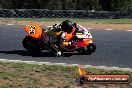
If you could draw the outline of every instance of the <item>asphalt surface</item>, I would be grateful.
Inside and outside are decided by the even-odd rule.
[[[25,26],[15,25],[0,25],[0,59],[18,60],[33,61],[45,62],[58,63],[76,64],[87,65],[99,66],[103,66],[114,67],[112,66],[123,68],[132,68],[132,33],[131,31],[117,30],[109,30],[91,29],[90,31],[92,35],[94,38],[94,42],[95,42],[97,46],[97,51],[90,55],[80,55],[76,53],[66,53],[61,57],[55,57],[50,53],[46,51],[41,52],[43,53],[33,55],[28,53],[23,47],[21,42],[26,35],[23,29],[24,27]]]

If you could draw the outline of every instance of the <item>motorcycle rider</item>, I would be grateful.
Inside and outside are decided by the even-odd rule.
[[[61,46],[67,46],[71,44],[71,40],[72,41],[74,36],[78,30],[77,25],[77,24],[72,22],[68,20],[64,21],[63,20],[61,27],[63,31],[62,35],[61,36]]]
[[[69,41],[73,40],[73,38],[76,32],[78,31],[77,24],[72,22],[68,20],[65,21],[64,20],[61,24],[57,24],[53,25],[54,26],[50,29],[51,30],[46,33],[48,34],[50,38],[49,37],[50,41],[50,44],[48,44],[52,52],[56,53],[57,56],[60,56],[61,54],[61,50],[59,48],[60,46],[63,47],[70,45],[72,43]],[[59,41],[59,46],[58,44]]]

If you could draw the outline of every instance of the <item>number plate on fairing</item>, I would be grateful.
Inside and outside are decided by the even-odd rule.
[[[75,35],[79,38],[91,38],[93,37],[89,34],[84,34],[80,35]]]

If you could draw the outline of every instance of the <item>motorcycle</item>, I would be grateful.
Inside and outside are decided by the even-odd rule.
[[[41,52],[42,50],[46,50],[50,51],[50,47],[48,46],[50,43],[49,38],[47,42],[47,33],[49,37],[50,36],[55,36],[58,35],[58,36],[62,34],[62,31],[52,32],[51,34],[50,31],[54,28],[52,27],[48,27],[42,28],[39,24],[33,23],[28,24],[30,25],[26,25],[24,29],[27,34],[27,36],[23,39],[22,43],[24,48],[30,52]],[[63,45],[60,41],[58,37],[57,39],[59,40],[56,42],[59,47],[56,47],[63,52],[71,52],[76,51],[82,54],[86,54],[89,55],[94,52],[95,52],[96,48],[96,46],[93,42],[93,39],[89,31],[81,26],[79,25],[78,24],[79,29],[75,34],[73,37],[72,41],[68,42],[63,42]],[[61,56],[57,54],[56,56]],[[50,34],[49,36],[49,32]]]

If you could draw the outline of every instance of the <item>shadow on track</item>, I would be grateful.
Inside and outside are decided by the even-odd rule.
[[[49,52],[43,52],[35,53],[31,53],[27,51],[23,50],[13,50],[11,51],[0,51],[0,53],[9,54],[15,54],[23,56],[27,56],[38,57],[55,57],[55,55],[53,53]],[[68,52],[69,53],[64,53],[63,52],[62,57],[69,57],[73,55],[81,55],[78,53]]]

